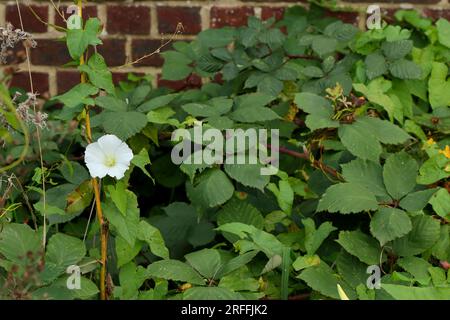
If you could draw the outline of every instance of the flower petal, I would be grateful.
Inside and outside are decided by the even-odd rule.
[[[105,154],[108,155],[115,154],[118,147],[123,143],[117,136],[108,134],[110,135],[105,135],[98,139],[98,143]]]
[[[112,177],[117,177],[115,178],[119,179],[123,178],[125,173],[128,168],[128,166],[126,166],[120,163],[117,163],[115,166],[107,168],[108,170],[107,174]]]
[[[96,177],[101,178],[105,177],[110,169],[111,168],[106,167],[103,163],[91,162],[87,162],[86,164],[89,170],[91,177]]]
[[[133,153],[126,143],[123,143],[117,148],[116,153],[116,158],[117,162],[121,163],[127,166],[129,166],[130,162],[133,158]]]
[[[85,162],[86,164],[94,162],[97,163],[102,163],[104,162],[105,156],[100,146],[97,142],[89,144],[86,148],[85,153]]]

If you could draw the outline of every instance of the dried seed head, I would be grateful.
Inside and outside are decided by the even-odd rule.
[[[12,23],[7,23],[6,27],[0,27],[0,59],[2,63],[6,64],[8,55],[8,48],[13,48],[20,42],[25,42],[24,45],[29,48],[35,48],[37,45],[36,41],[33,38],[31,34],[20,29],[13,29]]]

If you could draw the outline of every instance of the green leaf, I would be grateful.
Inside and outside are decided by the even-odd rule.
[[[428,82],[429,98],[430,103],[433,109],[450,106],[450,79],[447,80],[448,71],[448,67],[443,63],[433,62],[431,75]]]
[[[252,108],[240,108],[230,114],[230,118],[236,121],[246,123],[260,122],[273,120],[280,119],[280,116],[271,109],[266,107],[256,107]]]
[[[446,219],[450,218],[450,195],[446,188],[440,188],[436,193],[435,192],[429,201],[429,202],[432,206],[435,212],[440,216]]]
[[[150,174],[147,170],[145,166],[152,163],[151,162],[149,156],[149,152],[144,148],[142,148],[140,152],[134,156],[131,162],[133,164],[142,170],[143,173],[153,180],[153,179]]]
[[[46,261],[54,264],[61,268],[64,272],[66,267],[77,264],[86,254],[86,249],[85,245],[82,240],[61,233],[57,233],[52,236],[49,241],[47,246],[46,257]]]
[[[450,48],[450,23],[447,19],[441,18],[436,22],[436,26],[438,31],[438,34],[439,42],[445,46],[449,48]]]
[[[330,101],[322,97],[315,94],[306,92],[297,93],[294,100],[297,106],[304,111],[309,114],[306,118],[306,122],[307,127],[313,130],[324,128],[335,127],[339,127],[339,121],[332,120],[333,112],[333,108]]]
[[[220,98],[215,98],[205,103],[190,103],[182,106],[183,110],[195,117],[203,117],[218,116],[226,113],[231,110],[233,104],[233,100],[222,97],[218,97]]]
[[[122,214],[122,215],[126,216],[127,212],[128,198],[128,196],[126,192],[127,187],[123,181],[117,181],[115,185],[108,185],[106,189],[107,189],[110,197],[113,202]]]
[[[319,265],[314,267],[307,268],[297,277],[299,278],[307,283],[308,286],[324,295],[335,299],[339,299],[338,291],[337,290],[337,285],[341,283],[338,281],[338,277],[333,273],[332,269],[325,264],[324,262]]]
[[[231,223],[223,224],[216,229],[223,232],[228,232],[234,234],[240,238],[245,239],[249,238],[252,240],[259,250],[263,252],[270,258],[275,255],[282,256],[284,246],[274,235],[258,229],[253,226],[244,224],[242,223],[235,222]]]
[[[278,186],[278,188],[275,183],[270,183],[267,187],[268,190],[272,191],[275,196],[276,196],[279,207],[287,214],[290,215],[291,213],[293,203],[294,199],[294,192],[291,186],[288,181],[284,180],[280,180]]]
[[[166,107],[151,111],[147,114],[147,118],[150,123],[163,124],[168,124],[176,127],[179,126],[179,122],[177,119],[171,118],[176,113],[169,107]]]
[[[358,158],[350,162],[341,165],[342,169],[342,174],[346,182],[359,184],[365,187],[372,192],[377,196],[384,198],[389,197],[386,190],[383,182],[382,167],[377,163],[370,161]]]
[[[126,111],[128,107],[127,103],[126,102],[115,97],[110,95],[106,96],[100,96],[95,99],[95,103],[96,105],[101,107],[106,110],[113,111]]]
[[[340,183],[331,186],[327,189],[320,200],[317,208],[317,212],[323,211],[334,212],[339,212],[344,214],[351,213],[356,213],[366,211],[376,210],[378,206],[378,203],[373,193],[360,184],[354,183]]]
[[[386,120],[382,120],[378,118],[370,117],[362,117],[357,119],[357,122],[368,128],[379,141],[385,144],[400,144],[405,142],[411,138],[404,130],[390,122]]]
[[[301,220],[305,227],[305,248],[308,255],[313,255],[319,248],[325,239],[329,236],[331,232],[332,232],[338,229],[334,227],[330,222],[325,222],[320,225],[318,229],[316,229],[314,221],[310,218]]]
[[[337,241],[346,251],[352,255],[356,256],[360,261],[369,265],[377,265],[382,261],[382,253],[381,248],[377,241],[373,238],[366,234],[358,230],[354,231],[342,231],[339,233],[339,237]]]
[[[192,62],[192,60],[184,54],[180,52],[174,51],[166,51],[161,54],[165,60],[162,71],[162,78],[165,80],[181,80],[187,77],[193,70],[193,68],[189,66]]]
[[[89,96],[98,94],[99,89],[91,84],[85,83],[80,83],[72,88],[64,94],[54,97],[53,100],[58,100],[62,103],[69,108],[75,108],[81,104],[86,105],[93,105],[95,104],[94,100]]]
[[[234,222],[240,222],[245,224],[252,225],[261,230],[264,226],[264,218],[257,208],[251,205],[248,201],[240,200],[234,196],[230,201],[226,203],[218,213],[217,218],[217,222],[219,226],[227,223]]]
[[[84,29],[68,29],[66,32],[67,36],[66,41],[69,52],[73,60],[77,60],[81,57],[88,47],[90,45],[94,46],[102,44],[102,41],[97,37],[100,32],[101,21],[97,18],[90,18],[86,23]]]
[[[144,112],[148,112],[155,109],[162,107],[167,106],[174,100],[179,96],[179,93],[171,93],[173,94],[169,94],[157,97],[145,102],[138,107],[136,111]]]
[[[4,257],[12,262],[22,265],[26,263],[26,257],[28,252],[31,252],[36,255],[41,248],[41,240],[38,233],[32,230],[28,225],[12,223],[3,225],[0,234],[0,252]]]
[[[356,122],[350,125],[345,124],[340,126],[338,130],[338,134],[340,138],[343,145],[354,155],[360,158],[370,160],[377,162],[381,153],[382,149],[380,143],[369,128],[361,123]]]
[[[401,237],[405,235],[412,230],[412,224],[410,219],[408,215],[402,210],[394,208],[386,208],[382,207],[374,215],[370,223],[370,230],[373,235],[379,240],[382,246],[388,242],[397,238]]]
[[[371,80],[380,76],[386,73],[387,71],[387,64],[385,59],[382,54],[378,53],[373,53],[368,55],[365,60],[366,69],[366,73],[369,80]]]
[[[361,284],[366,285],[367,280],[368,276],[367,272],[367,265],[358,260],[355,256],[349,254],[345,251],[342,251],[339,256],[336,262],[337,269],[339,274],[344,278],[344,280],[354,288]]]
[[[196,287],[186,290],[183,294],[183,300],[239,300],[243,299],[242,295],[236,292],[231,291],[230,289],[219,287]]]
[[[410,273],[420,284],[425,286],[428,285],[431,279],[428,270],[432,265],[425,260],[421,258],[412,256],[408,257],[404,257],[397,260],[397,264],[406,271]]]
[[[223,204],[232,197],[234,191],[234,187],[224,172],[219,169],[211,169],[203,173],[202,173],[197,182],[192,188],[192,192],[188,192],[188,195],[191,197],[195,196],[201,203],[208,207],[212,207]]]
[[[335,39],[323,36],[317,36],[313,39],[312,44],[312,48],[318,55],[322,57],[328,54],[332,53],[336,50],[338,43],[339,42]]]
[[[433,188],[434,189],[429,189],[410,193],[400,201],[399,206],[406,210],[410,212],[414,212],[422,210],[428,203],[432,195],[436,193],[437,189]]]
[[[177,260],[170,260],[163,260],[154,262],[148,266],[146,272],[147,276],[151,277],[160,278],[168,280],[180,281],[198,285],[204,285],[205,281],[194,269],[187,264]]]
[[[225,164],[224,167],[225,172],[233,179],[246,186],[256,188],[262,191],[267,184],[268,184],[270,180],[270,176],[266,175],[261,175],[261,169],[263,166],[259,164],[236,164],[232,165],[228,164]]]
[[[107,199],[105,203],[103,204],[104,208],[104,213],[109,222],[114,227],[117,232],[123,239],[127,241],[130,246],[134,247],[136,236],[138,232],[139,224],[139,211],[137,199],[136,195],[129,190],[125,190],[127,198],[126,214],[124,216],[114,204],[111,199]]]
[[[399,41],[395,41],[389,42],[387,41],[382,43],[382,49],[387,58],[391,60],[395,60],[403,58],[408,54],[410,53],[413,48],[413,41],[411,40],[397,40]]]
[[[120,139],[124,141],[131,137],[142,130],[146,126],[148,122],[146,118],[142,113],[133,111],[123,112],[108,112],[101,113],[102,119],[102,125],[106,133],[113,134],[120,138]]]
[[[95,52],[89,59],[87,64],[79,66],[78,69],[83,72],[87,74],[91,83],[95,86],[99,88],[103,89],[110,94],[115,95],[115,90],[112,78],[112,75],[108,68],[108,67],[103,57],[99,54]]]
[[[221,256],[219,251],[214,249],[204,249],[199,251],[193,252],[186,255],[185,256],[187,263],[190,265],[205,278],[210,279],[218,279],[217,275],[220,268],[221,268],[222,262]]]
[[[390,295],[397,300],[447,300],[450,295],[450,288],[428,287],[416,287],[400,285],[390,284],[382,284],[382,288]]]
[[[117,267],[119,268],[125,265],[129,262],[133,260],[139,253],[142,247],[142,242],[138,241],[135,242],[134,246],[130,246],[130,244],[120,236],[116,236],[118,237],[115,237],[115,246],[117,258]]]
[[[404,152],[400,152],[389,156],[386,160],[383,170],[383,176],[385,185],[388,192],[393,198],[398,200],[413,190],[416,185],[416,180],[418,172],[418,163],[410,156]]]
[[[422,69],[415,63],[411,61],[403,59],[400,59],[390,64],[389,69],[392,75],[398,78],[403,79],[420,79],[422,75]]]
[[[159,230],[147,222],[143,220],[139,222],[137,238],[146,242],[149,246],[152,253],[164,259],[169,259],[169,251],[166,246],[163,238]]]
[[[233,258],[221,266],[221,267],[217,273],[216,277],[219,279],[223,276],[228,274],[236,270],[249,263],[259,252],[259,251],[254,250],[256,251],[250,251]]]
[[[410,256],[420,254],[433,246],[439,238],[440,234],[440,225],[439,221],[429,216],[422,215],[420,216],[416,216],[412,218],[412,230],[405,236],[394,241],[393,248],[395,253],[401,256]]]

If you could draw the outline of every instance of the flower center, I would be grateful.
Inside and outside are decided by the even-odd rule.
[[[107,156],[106,155],[104,162],[105,166],[110,167],[111,167],[115,166],[116,162],[115,156],[111,155]]]

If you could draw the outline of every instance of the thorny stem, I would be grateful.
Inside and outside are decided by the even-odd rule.
[[[37,137],[39,154],[41,170],[42,185],[43,197],[43,234],[42,245],[45,250],[46,242],[47,225],[46,222],[46,185],[43,159],[42,152],[41,138],[41,134],[39,126],[36,126],[36,135]],[[33,80],[31,72],[31,65],[29,48],[27,44],[24,45],[27,59],[27,64],[29,76],[31,94],[35,94]],[[16,0],[16,4],[18,12],[21,29],[25,32],[20,6],[18,0]],[[33,103],[33,110],[36,115],[36,107]]]
[[[277,151],[281,153],[289,155],[298,158],[308,160],[310,160],[313,167],[320,169],[331,175],[336,178],[341,179],[339,174],[336,169],[330,167],[326,165],[322,162],[318,160],[311,160],[309,151],[308,152],[300,153],[283,147],[279,147]],[[273,150],[274,148],[270,145],[268,145],[269,148]]]
[[[100,227],[101,255],[101,265],[102,263],[100,274],[100,296],[101,300],[106,300],[106,293],[105,286],[106,274],[107,252],[108,230],[108,226],[104,218],[101,205],[101,200],[100,189],[99,184],[96,178],[92,178],[92,183],[94,191],[95,198],[96,212]],[[92,135],[89,112],[89,106],[85,106],[86,120],[86,133],[88,142],[92,142]],[[82,17],[82,0],[78,0],[78,11],[80,17]],[[81,83],[86,83],[86,77],[83,72],[81,75]],[[84,65],[85,61],[83,54],[80,58],[80,65]]]

